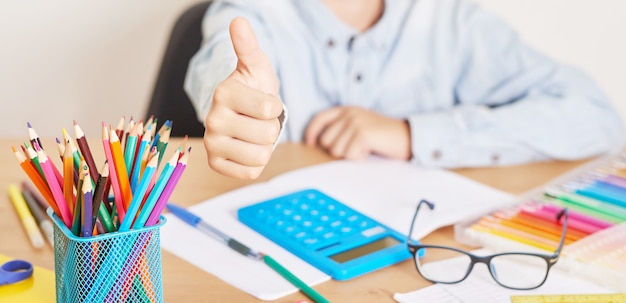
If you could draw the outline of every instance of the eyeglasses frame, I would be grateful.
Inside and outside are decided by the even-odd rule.
[[[425,204],[433,211],[435,204],[422,198],[417,206],[410,226],[410,230],[406,241],[408,250],[412,254],[416,269],[423,278],[433,283],[452,284],[460,283],[466,279],[472,271],[475,264],[482,263],[486,265],[494,281],[501,286],[509,289],[522,290],[526,290],[535,289],[541,287],[547,279],[550,270],[553,265],[557,263],[563,246],[567,230],[568,213],[568,209],[564,208],[557,214],[556,219],[559,223],[564,215],[562,231],[560,240],[557,248],[554,253],[550,255],[546,254],[526,252],[510,252],[500,253],[483,256],[478,256],[464,250],[458,249],[454,247],[446,246],[422,244],[415,244],[412,235],[417,216],[422,205]],[[508,286],[503,284],[495,277],[490,264],[493,258],[505,255],[524,255],[535,256],[544,259],[547,264],[546,272],[542,281],[537,286],[524,288],[519,288]],[[417,255],[420,250],[429,248],[446,249],[455,251],[462,254],[469,256],[471,261],[464,276],[459,281],[447,282],[437,281],[426,278],[421,272],[417,262]]]

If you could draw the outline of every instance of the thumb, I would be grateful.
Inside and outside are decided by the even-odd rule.
[[[264,68],[271,68],[269,60],[261,50],[258,41],[250,24],[244,17],[236,17],[231,23],[229,27],[231,39],[237,58],[238,58],[237,69],[245,75],[254,75],[255,73],[264,72]]]

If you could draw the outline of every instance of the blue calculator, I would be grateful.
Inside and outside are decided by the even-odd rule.
[[[241,208],[237,212],[240,221],[330,276],[337,280],[347,280],[407,259],[411,257],[406,244],[406,237],[398,232],[357,211],[316,189],[306,189]]]

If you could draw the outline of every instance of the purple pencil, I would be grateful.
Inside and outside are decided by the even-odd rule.
[[[151,226],[157,223],[163,210],[171,195],[175,187],[187,165],[189,152],[187,152],[181,157],[168,182],[162,192],[144,226]]]
[[[85,180],[82,185],[83,203],[81,210],[81,233],[82,237],[88,237],[92,236],[93,228],[92,219],[93,187],[92,182],[89,182],[89,172],[84,176]]]

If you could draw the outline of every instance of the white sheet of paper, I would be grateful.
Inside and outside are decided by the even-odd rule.
[[[282,174],[265,183],[256,184],[232,191],[193,206],[189,209],[213,226],[250,247],[270,255],[310,286],[326,281],[329,277],[244,225],[237,220],[237,210],[241,207],[306,188],[316,188],[357,210],[402,233],[407,234],[415,208],[420,199],[425,198],[436,204],[435,210],[421,212],[414,231],[414,238],[419,239],[437,228],[475,217],[516,201],[512,196],[446,170],[421,168],[402,161],[375,158],[365,161],[335,161]],[[166,213],[168,221],[162,228],[161,235],[162,247],[198,267],[220,278],[230,284],[262,300],[273,300],[297,291],[296,288],[264,264],[240,255],[218,241],[203,234]]]
[[[615,292],[588,281],[567,273],[559,268],[558,262],[551,270],[545,283],[539,288],[531,290],[513,290],[502,287],[495,282],[484,265],[480,264],[476,266],[466,280],[456,284],[435,284],[415,291],[404,293],[396,293],[393,299],[400,303],[417,303],[428,302],[451,303],[511,303],[511,295],[538,295],[561,294],[594,294],[613,293]],[[443,267],[458,266],[458,260],[450,259],[441,261],[436,265]],[[479,255],[490,254],[488,250],[482,249],[473,252]],[[522,271],[524,265],[518,265]]]

